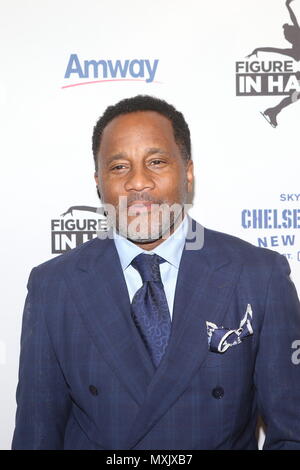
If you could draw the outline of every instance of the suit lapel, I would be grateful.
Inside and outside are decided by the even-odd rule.
[[[171,335],[166,353],[154,375],[148,388],[144,403],[138,412],[123,448],[133,448],[179,397],[183,393],[197,370],[205,359],[208,352],[208,344],[206,320],[221,325],[227,307],[241,271],[241,264],[227,256],[214,244],[210,242],[208,232],[203,229],[205,238],[203,248],[195,251],[184,249],[182,256],[179,270],[175,296]],[[195,227],[196,222],[190,218],[190,222]]]
[[[88,250],[81,255],[74,277],[74,270],[65,276],[82,319],[88,331],[101,355],[117,375],[139,406],[143,402],[146,391],[155,370],[141,338],[132,320],[130,313],[130,301],[125,280],[113,239],[106,238],[105,240],[94,239]]]

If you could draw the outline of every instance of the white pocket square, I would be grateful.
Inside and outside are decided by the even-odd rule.
[[[208,343],[210,351],[220,353],[224,353],[228,348],[236,345],[241,343],[243,339],[249,336],[253,335],[252,320],[253,315],[251,305],[248,303],[245,315],[241,321],[238,329],[230,329],[222,327],[219,327],[213,323],[206,321],[208,337]]]

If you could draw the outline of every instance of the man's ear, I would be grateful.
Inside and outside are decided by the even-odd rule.
[[[99,182],[97,173],[95,170],[94,177],[96,184],[96,189],[99,199],[101,199],[101,195],[98,187],[98,182]]]
[[[192,192],[193,187],[194,175],[194,169],[193,162],[190,158],[187,163],[186,170],[187,181],[188,191],[189,193]]]

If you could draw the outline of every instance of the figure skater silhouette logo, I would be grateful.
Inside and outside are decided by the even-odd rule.
[[[64,217],[69,214],[72,216],[73,216],[73,211],[81,211],[92,212],[96,213],[100,215],[106,216],[107,214],[105,210],[101,207],[97,208],[98,207],[84,206],[70,206],[69,209],[62,214],[61,213],[61,217]]]
[[[289,48],[261,47],[257,48],[250,54],[245,57],[249,58],[253,56],[253,55],[257,57],[258,52],[277,53],[291,57],[298,62],[300,61],[300,28],[295,14],[290,4],[295,0],[287,0],[286,4],[291,20],[292,24],[283,24],[283,32],[285,39],[293,46]],[[291,90],[289,96],[285,98],[276,106],[267,109],[261,113],[272,127],[276,128],[278,124],[277,119],[278,114],[285,108],[300,99],[300,93],[295,90]],[[300,73],[298,72],[296,76],[300,85]]]

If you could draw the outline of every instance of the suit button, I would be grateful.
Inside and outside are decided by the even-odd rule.
[[[219,399],[223,398],[224,394],[224,389],[221,387],[217,387],[212,390],[212,394],[214,398]]]
[[[95,396],[99,395],[98,394],[98,390],[94,385],[90,385],[89,388],[90,393]]]

